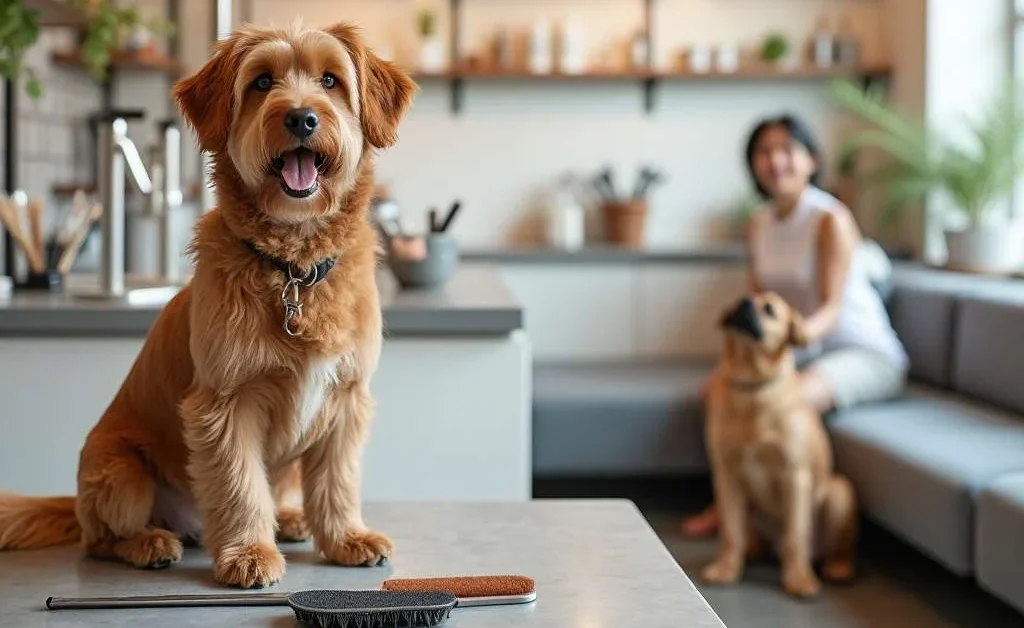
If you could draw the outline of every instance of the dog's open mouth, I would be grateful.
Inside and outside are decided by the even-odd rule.
[[[323,155],[302,147],[281,154],[273,160],[270,167],[271,171],[281,179],[281,186],[285,193],[294,198],[307,198],[317,191],[319,177],[327,162]]]

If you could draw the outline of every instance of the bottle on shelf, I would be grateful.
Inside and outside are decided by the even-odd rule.
[[[819,21],[813,34],[811,41],[811,61],[814,67],[822,69],[830,68],[835,64],[836,42],[836,38],[829,26],[828,18],[822,17]]]
[[[649,45],[647,33],[642,30],[638,30],[634,35],[630,43],[630,61],[633,69],[647,69],[649,65]]]
[[[535,74],[549,74],[552,72],[553,58],[551,24],[546,18],[542,17],[536,21],[530,35],[529,52],[529,70]]]
[[[559,71],[564,74],[583,74],[586,70],[586,49],[582,23],[574,17],[570,17],[561,26],[559,46]]]
[[[860,64],[861,58],[860,44],[851,20],[848,16],[844,16],[840,21],[835,41],[834,56],[835,64],[841,67],[850,68],[856,67]]]

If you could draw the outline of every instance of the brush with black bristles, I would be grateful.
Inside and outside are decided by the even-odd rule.
[[[248,594],[243,593],[77,598],[50,597],[46,601],[46,607],[51,610],[180,607],[268,606],[287,606],[292,608],[298,620],[306,625],[321,628],[388,628],[437,626],[443,623],[455,606],[478,606],[527,603],[537,599],[533,580],[525,576],[464,576],[451,578],[393,579],[383,582],[383,590],[349,591],[315,590],[286,593]]]

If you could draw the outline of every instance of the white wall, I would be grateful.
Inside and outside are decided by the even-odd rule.
[[[466,205],[454,231],[467,246],[490,246],[537,238],[536,211],[542,191],[568,169],[591,173],[607,162],[617,169],[620,185],[630,182],[640,164],[652,163],[668,171],[672,180],[654,196],[647,238],[653,246],[673,246],[702,243],[720,231],[724,208],[750,189],[741,155],[747,132],[757,119],[789,109],[805,118],[829,149],[834,145],[835,124],[819,82],[762,82],[665,84],[658,94],[655,114],[644,115],[639,84],[590,84],[468,83],[464,114],[454,118],[449,110],[449,94],[444,84],[427,83],[401,132],[401,144],[380,158],[380,182],[387,183],[410,217],[420,221],[430,205],[446,205],[458,197]],[[874,0],[663,0],[657,4],[656,57],[669,64],[689,42],[757,44],[769,30],[782,30],[803,43],[820,16],[848,15],[863,40],[865,61],[888,59],[881,2]],[[554,20],[572,14],[585,21],[592,57],[599,58],[603,49],[625,39],[642,24],[641,0],[566,0],[557,3],[525,0],[513,2],[464,2],[467,52],[482,44],[498,23],[526,28],[542,13]],[[316,25],[344,19],[361,24],[371,45],[408,64],[415,51],[414,3],[403,0],[358,0],[340,4],[329,0],[251,0],[251,18],[258,23],[288,23],[297,16]]]

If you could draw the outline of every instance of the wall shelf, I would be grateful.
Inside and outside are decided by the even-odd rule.
[[[132,53],[128,52],[116,52],[111,56],[110,71],[148,71],[164,73],[172,78],[177,77],[183,74],[183,67],[179,62],[159,52]],[[52,59],[55,64],[66,67],[85,70],[85,65],[79,51],[53,52]]]
[[[860,81],[865,84],[886,80],[891,76],[892,68],[886,65],[865,66],[860,68],[820,68],[809,66],[786,69],[779,69],[768,65],[761,64],[742,67],[731,73],[714,72],[696,73],[685,70],[667,71],[627,70],[623,71],[599,70],[576,74],[551,73],[547,74],[535,74],[525,70],[513,70],[482,68],[460,68],[446,72],[426,74],[414,73],[415,80],[422,85],[448,83],[451,91],[451,109],[457,115],[462,109],[464,86],[467,81],[486,82],[518,82],[551,83],[604,83],[615,82],[636,83],[642,86],[645,92],[645,111],[651,113],[654,109],[654,92],[659,83],[708,82],[736,83],[751,82],[823,81],[844,78]]]
[[[36,11],[41,27],[83,27],[87,22],[87,17],[81,11],[62,0],[23,0],[25,8]]]

